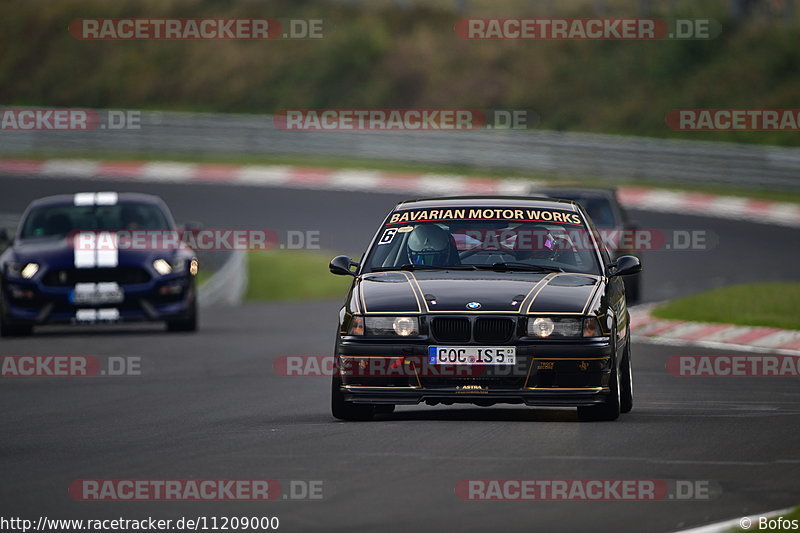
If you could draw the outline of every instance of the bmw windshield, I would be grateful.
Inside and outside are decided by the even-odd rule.
[[[363,272],[399,269],[468,269],[537,270],[600,274],[597,249],[582,217],[578,212],[545,208],[526,209],[497,207],[458,208],[403,210],[392,213],[377,236],[365,262]]]

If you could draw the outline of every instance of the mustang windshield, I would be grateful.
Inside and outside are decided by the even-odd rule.
[[[367,256],[365,271],[382,270],[439,268],[443,267],[531,271],[540,270],[600,274],[595,245],[580,215],[575,212],[547,209],[480,208],[473,208],[408,210],[394,212],[379,233],[377,240]]]
[[[155,205],[139,202],[126,202],[113,205],[101,206],[94,205],[78,206],[68,204],[45,206],[33,209],[28,215],[23,225],[20,237],[23,239],[45,237],[63,237],[74,231],[166,230],[171,229],[168,221],[163,212]]]

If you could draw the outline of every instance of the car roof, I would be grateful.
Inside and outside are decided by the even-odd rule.
[[[60,194],[39,198],[31,202],[30,207],[52,206],[70,204],[74,203],[75,194]],[[156,205],[163,205],[163,201],[158,196],[140,193],[117,193],[117,202],[134,202],[148,203]],[[80,194],[96,194],[94,191]]]
[[[449,196],[445,197],[426,198],[404,201],[397,204],[396,210],[433,208],[438,207],[491,207],[500,206],[538,208],[568,208],[574,211],[579,210],[575,201],[541,197],[499,196]]]

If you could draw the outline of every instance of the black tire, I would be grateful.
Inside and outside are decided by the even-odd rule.
[[[29,336],[33,333],[33,326],[29,324],[20,324],[10,323],[2,312],[0,312],[0,338]]]
[[[196,298],[193,298],[192,304],[188,316],[184,318],[168,320],[166,322],[167,330],[171,332],[193,332],[197,330],[198,315]]]
[[[351,402],[345,400],[341,391],[341,378],[338,376],[333,376],[331,390],[331,411],[333,416],[338,419],[348,421],[368,421],[373,419],[376,411],[375,406],[368,404],[358,404]]]
[[[578,412],[579,419],[584,422],[601,421],[612,421],[619,418],[621,410],[621,390],[619,373],[615,362],[611,372],[610,385],[610,391],[606,400],[603,404],[588,406],[578,406]]]
[[[620,397],[620,413],[627,413],[631,411],[633,407],[633,381],[631,361],[630,339],[627,340],[625,351],[620,370],[620,382],[621,386]]]
[[[375,413],[376,415],[381,414],[392,414],[395,410],[395,404],[376,404],[374,407]]]

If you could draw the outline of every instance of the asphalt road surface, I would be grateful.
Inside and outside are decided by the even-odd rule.
[[[574,410],[513,407],[399,407],[396,413],[371,423],[334,422],[329,413],[329,378],[320,377],[282,377],[271,366],[278,355],[330,355],[339,301],[286,304],[249,304],[234,308],[206,309],[197,334],[165,334],[160,326],[45,328],[33,338],[0,341],[0,355],[80,355],[141,357],[142,376],[78,378],[1,378],[0,459],[4,482],[0,487],[3,516],[64,518],[278,516],[283,531],[666,531],[798,504],[800,496],[797,426],[800,422],[800,389],[792,378],[677,378],[664,371],[669,355],[725,353],[700,349],[633,344],[636,397],[634,411],[613,423],[579,423]],[[197,185],[119,183],[114,189],[150,192],[164,197],[180,220],[202,220],[206,227],[319,230],[323,249],[359,253],[398,195]],[[642,228],[706,230],[719,244],[709,251],[656,251],[645,254],[645,299],[655,301],[716,286],[761,279],[797,279],[798,230],[703,218],[635,212]],[[464,502],[453,492],[458,481],[470,479],[661,479],[709,483],[712,499],[645,502]],[[73,479],[123,479],[277,479],[287,491],[290,481],[322,481],[322,500],[258,502],[78,502],[66,492]],[[98,189],[96,181],[1,179],[0,212],[20,212],[31,198],[54,193]]]

